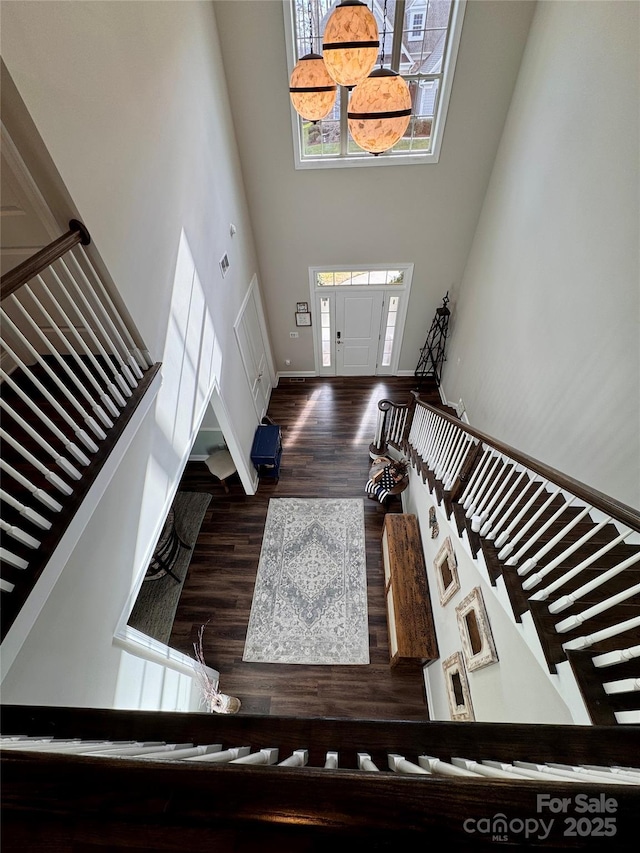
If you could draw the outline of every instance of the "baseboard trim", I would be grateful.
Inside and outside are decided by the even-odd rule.
[[[276,378],[276,386],[281,378],[307,378],[314,377],[318,376],[317,372],[313,370],[309,371],[282,371],[277,373]]]

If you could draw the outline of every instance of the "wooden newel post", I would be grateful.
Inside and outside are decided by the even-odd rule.
[[[388,400],[381,400],[378,404],[378,418],[374,440],[369,446],[369,452],[372,459],[378,456],[383,456],[387,453],[388,445],[386,436],[387,430],[387,422],[388,414],[393,404]]]

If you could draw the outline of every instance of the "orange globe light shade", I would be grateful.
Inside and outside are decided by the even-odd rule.
[[[327,116],[333,107],[336,99],[337,87],[327,72],[323,58],[319,54],[309,53],[298,61],[290,77],[290,96],[294,109],[302,118],[315,122]]]
[[[408,85],[402,77],[388,69],[377,69],[353,90],[347,112],[349,129],[354,141],[363,149],[374,154],[379,154],[394,146],[403,135],[409,123],[411,112],[411,97]]]
[[[323,53],[326,67],[329,74],[336,83],[352,88],[368,76],[377,61],[379,45],[379,36],[377,24],[373,13],[359,0],[345,0],[334,9],[327,22],[323,38]]]

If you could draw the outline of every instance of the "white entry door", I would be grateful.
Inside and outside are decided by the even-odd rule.
[[[336,292],[335,319],[336,371],[338,375],[348,376],[361,375],[376,375],[384,293],[383,291]]]

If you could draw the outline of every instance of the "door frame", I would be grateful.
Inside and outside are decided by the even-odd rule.
[[[396,263],[325,265],[309,266],[310,303],[315,309],[313,340],[315,371],[315,375],[336,375],[335,316],[335,299],[331,300],[330,310],[332,326],[331,356],[332,368],[330,372],[322,366],[320,337],[321,329],[320,306],[320,297],[342,292],[368,292],[372,290],[383,291],[385,295],[381,321],[380,336],[376,370],[374,375],[397,375],[403,341],[414,267],[413,263],[402,262]],[[403,284],[379,285],[317,286],[316,281],[318,272],[376,271],[377,270],[400,270],[404,273]],[[380,365],[384,344],[383,334],[388,316],[389,297],[395,295],[400,296],[399,309],[397,313],[391,364],[384,369]]]
[[[239,331],[239,327],[243,323],[244,315],[250,300],[253,298],[256,309],[265,354],[265,358],[269,379],[269,386],[265,395],[265,413],[268,406],[271,392],[275,384],[275,372],[260,290],[256,274],[254,274],[249,285],[233,326],[236,339],[240,353],[249,389],[251,393],[251,372],[249,361],[249,354],[245,352]],[[251,395],[259,422],[264,413],[259,413],[255,404],[255,398]]]

